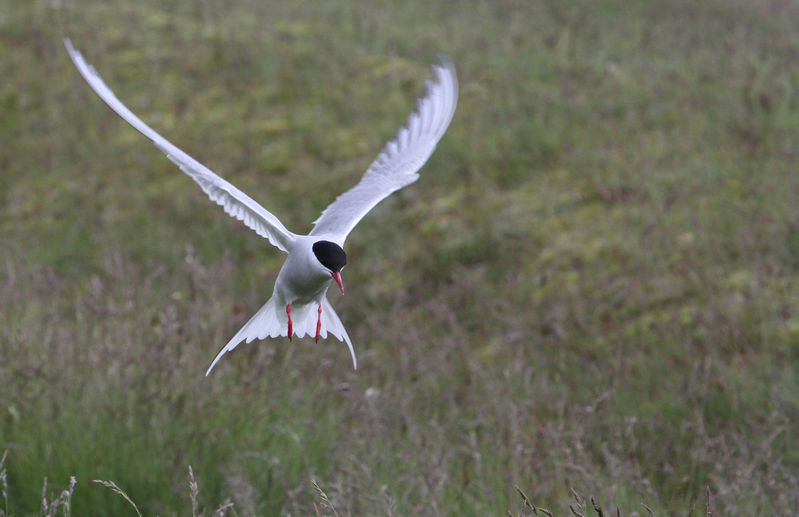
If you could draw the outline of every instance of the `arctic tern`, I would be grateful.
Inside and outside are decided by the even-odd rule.
[[[283,336],[326,338],[329,333],[347,344],[356,370],[357,359],[350,339],[342,323],[325,296],[333,280],[344,294],[341,273],[347,261],[343,246],[347,235],[372,208],[393,192],[409,185],[419,178],[418,172],[432,154],[453,118],[458,98],[458,83],[453,63],[445,56],[440,56],[441,63],[432,67],[435,80],[427,80],[424,95],[418,99],[416,108],[393,140],[389,141],[369,167],[357,185],[341,195],[322,212],[309,235],[293,234],[275,216],[234,186],[188,155],[157,133],[134,114],[119,100],[94,69],[73,46],[68,38],[64,43],[71,59],[87,83],[111,109],[150,140],[174,163],[197,183],[207,195],[230,215],[239,220],[288,255],[276,279],[273,295],[219,352],[206,371],[207,376],[223,355],[237,347],[241,342]]]

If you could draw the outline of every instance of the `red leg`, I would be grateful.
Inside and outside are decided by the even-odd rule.
[[[286,304],[286,311],[288,318],[288,337],[290,341],[292,338],[293,330],[293,326],[291,316],[291,311],[290,304]]]
[[[322,305],[321,307],[321,303],[318,308],[318,319],[317,323],[315,340],[317,343],[320,336],[321,326]]]

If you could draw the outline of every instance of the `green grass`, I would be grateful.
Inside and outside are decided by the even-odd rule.
[[[147,2],[116,4],[93,1],[0,3],[0,452],[7,450],[1,515],[42,515],[43,480],[47,502],[70,495],[53,513],[135,515],[131,504],[94,480],[113,481],[147,515],[212,514],[230,499],[230,515],[532,515],[516,488],[555,515],[591,514],[590,496],[609,513],[655,514],[790,515],[799,508],[799,373],[799,147],[799,9],[785,2],[514,1],[451,3],[403,2]],[[68,35],[127,105],[156,129],[274,212],[292,231],[305,232],[327,203],[354,183],[407,116],[439,51],[450,55],[458,68],[462,93],[453,124],[416,184],[387,200],[366,218],[348,239],[347,297],[331,297],[359,352],[359,371],[351,371],[346,347],[336,341],[273,340],[242,346],[205,379],[204,370],[217,350],[269,296],[283,255],[209,202],[193,182],[100,102],[73,68],[60,41]],[[189,488],[189,464],[199,490]]]

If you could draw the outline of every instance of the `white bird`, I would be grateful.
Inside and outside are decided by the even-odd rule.
[[[417,106],[393,140],[387,143],[356,186],[341,195],[322,212],[309,235],[293,234],[272,214],[244,193],[175,146],[143,122],[118,99],[94,69],[73,46],[68,38],[64,43],[71,59],[87,83],[111,109],[148,138],[173,162],[196,182],[213,201],[222,206],[224,210],[288,255],[277,277],[272,296],[217,354],[207,370],[207,376],[223,355],[237,347],[241,342],[280,336],[305,335],[326,338],[329,333],[347,344],[356,370],[357,360],[350,338],[325,295],[333,279],[344,294],[340,273],[346,263],[346,255],[342,247],[348,234],[373,207],[393,192],[419,179],[418,171],[429,158],[451,122],[456,108],[458,93],[458,83],[453,63],[446,56],[440,56],[441,64],[432,66],[435,79],[426,81],[425,93],[417,102]]]

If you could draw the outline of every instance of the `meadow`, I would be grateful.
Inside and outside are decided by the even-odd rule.
[[[799,515],[799,119],[799,4],[780,0],[542,0],[365,2],[358,0],[111,2],[92,0],[0,1],[0,515],[358,515],[544,515],[624,515]],[[284,255],[208,200],[193,182],[100,101],[74,70],[61,42],[68,36],[128,106],[155,129],[275,213],[290,230],[303,234],[325,206],[354,183],[412,110],[439,52],[452,56],[460,78],[460,102],[452,124],[418,182],[384,202],[360,223],[347,241],[346,296],[329,295],[359,353],[359,369],[353,372],[346,346],[335,340],[268,340],[241,346],[204,377],[213,355],[268,298]]]

